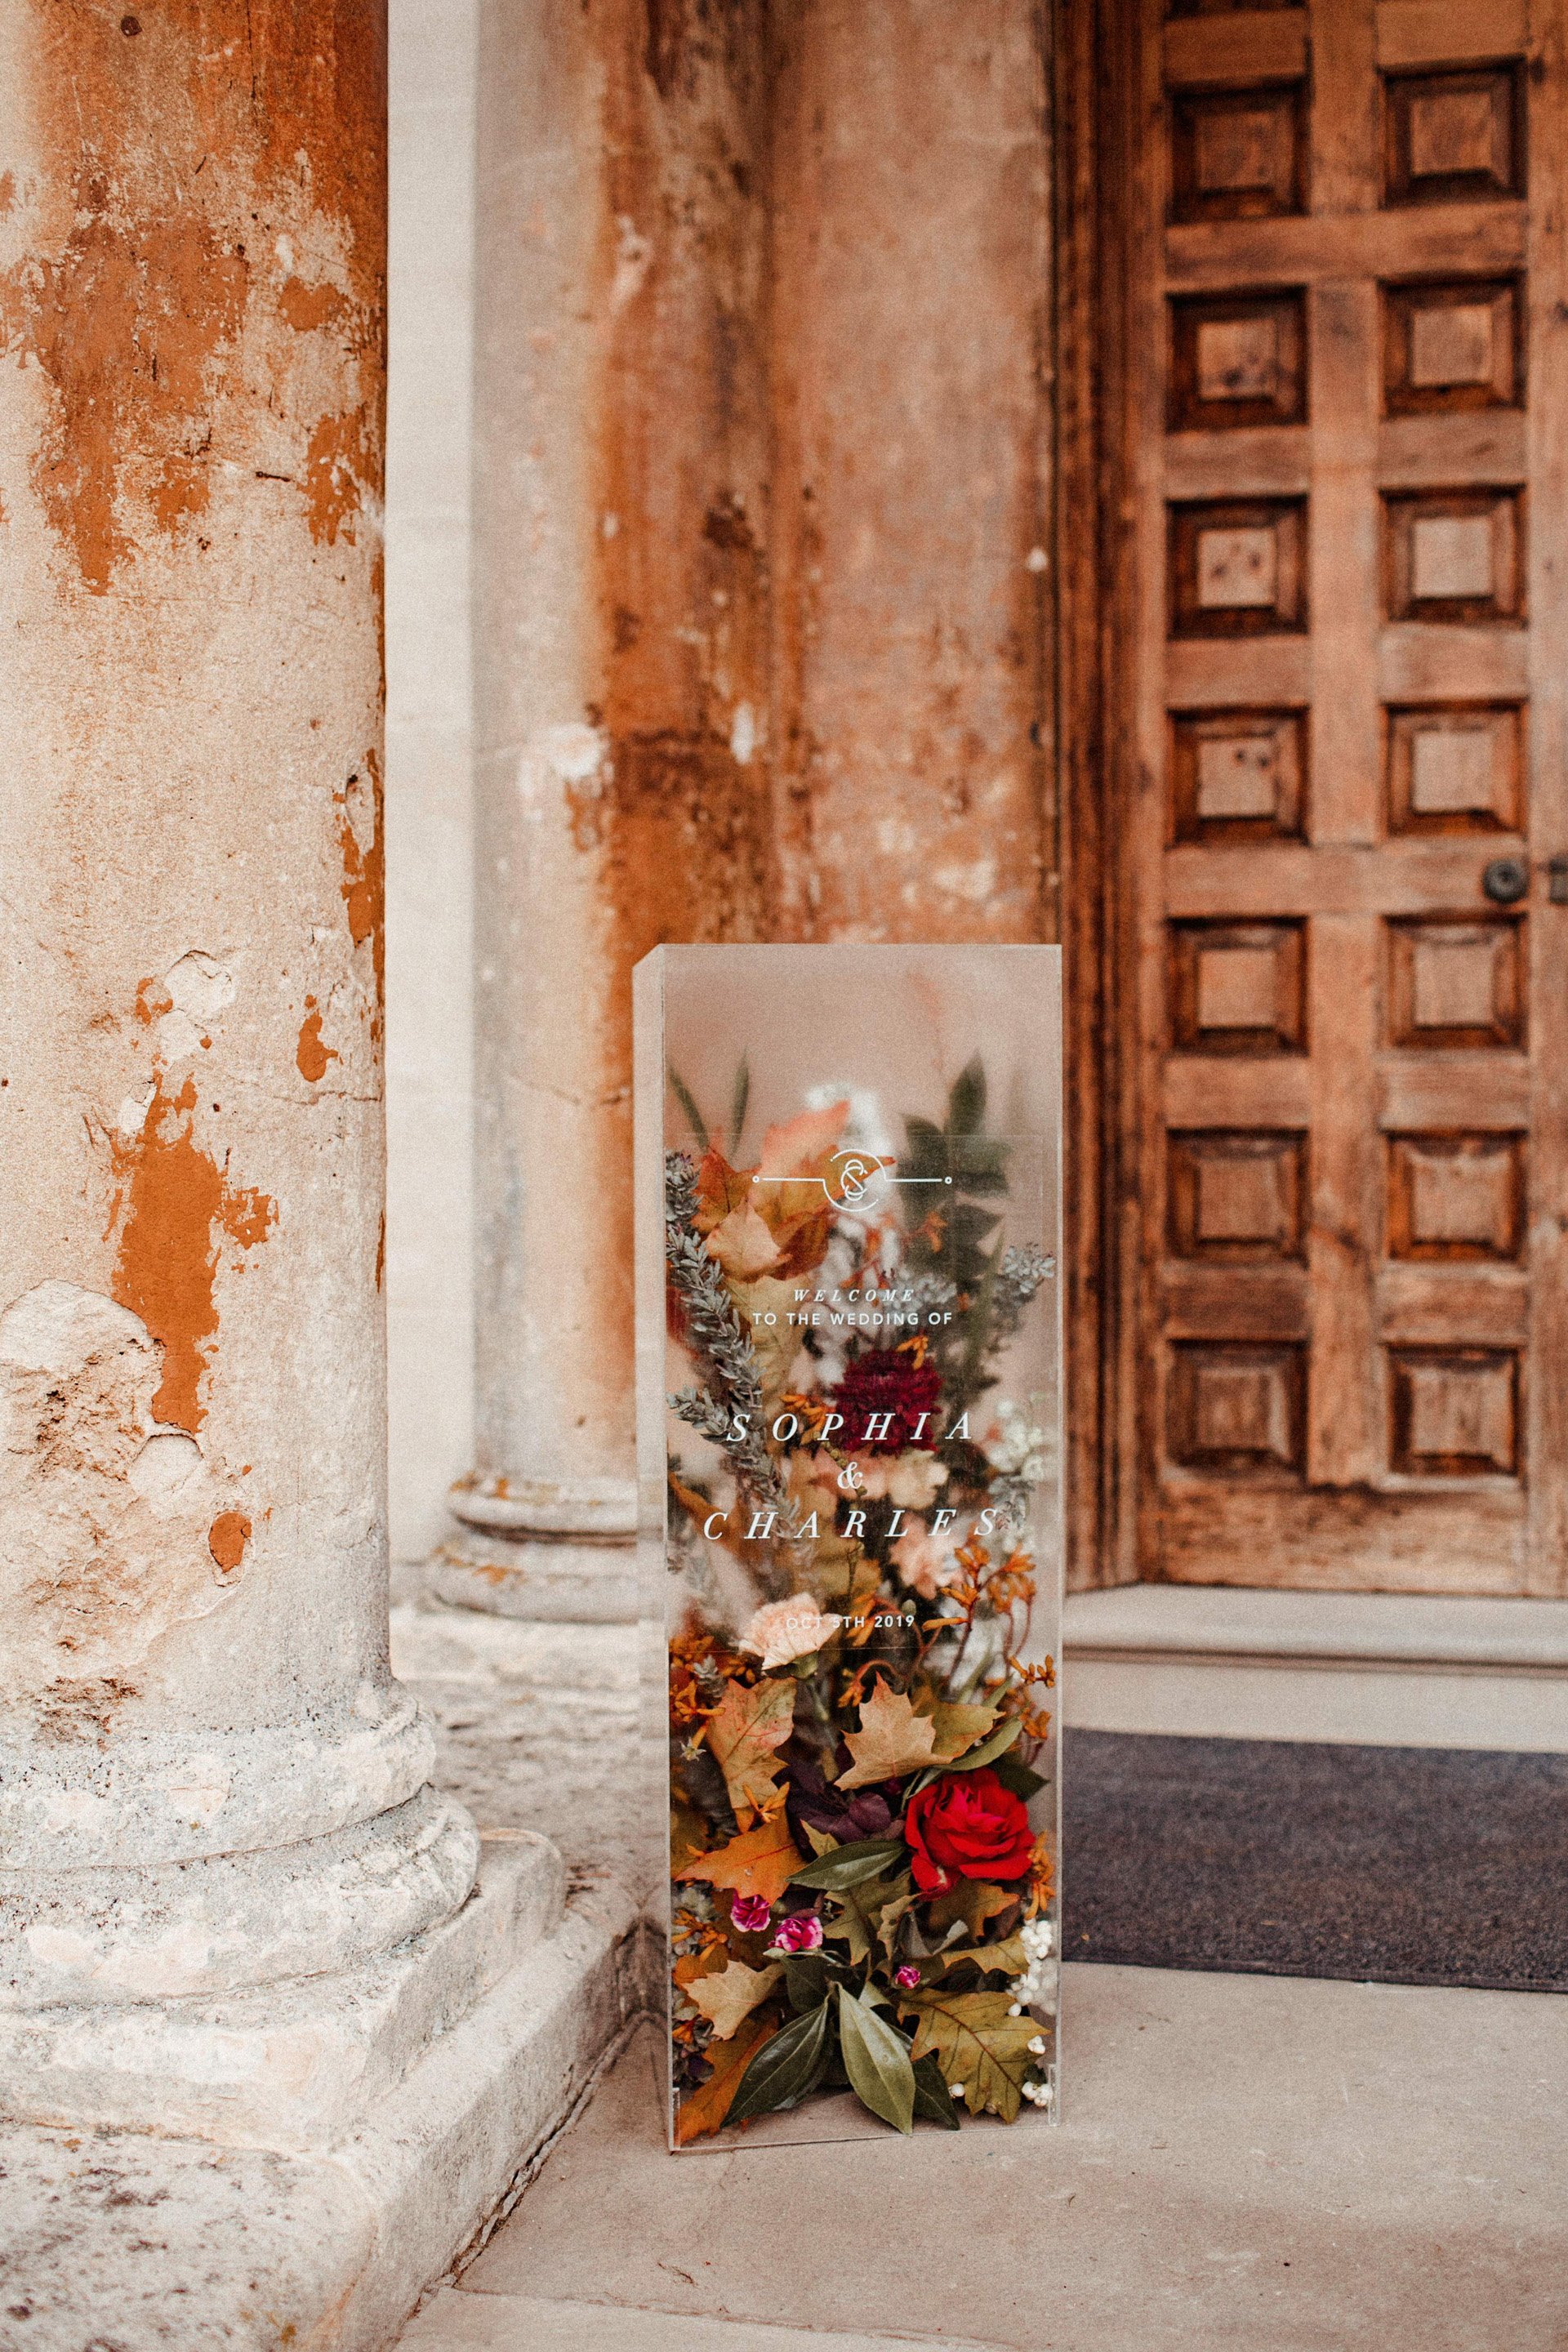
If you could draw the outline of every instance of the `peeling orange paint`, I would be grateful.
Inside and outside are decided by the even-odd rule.
[[[279,298],[279,310],[286,323],[297,332],[307,332],[335,321],[348,308],[345,298],[335,287],[326,283],[311,287],[293,276],[285,280]]]
[[[105,595],[144,542],[183,526],[201,503],[197,484],[171,461],[191,451],[191,433],[213,434],[225,462],[262,473],[280,426],[310,452],[304,465],[309,526],[328,543],[353,537],[353,517],[380,492],[384,368],[385,10],[356,0],[237,5],[237,0],[162,0],[142,39],[121,37],[137,20],[70,0],[41,13],[18,60],[39,138],[38,187],[65,200],[40,207],[41,243],[0,278],[0,349],[45,379],[49,398],[33,457],[33,486],[74,577],[92,594]],[[290,334],[331,322],[344,348],[336,419],[290,413],[286,348]],[[312,285],[256,268],[279,232],[293,236],[320,221],[333,233],[339,285]],[[0,214],[16,205],[16,173],[0,174]]]
[[[225,1170],[193,1140],[195,1087],[189,1077],[171,1100],[160,1076],[142,1129],[134,1138],[113,1137],[111,1146],[117,1187],[110,1217],[110,1233],[118,1226],[118,1251],[110,1286],[113,1298],[140,1316],[164,1350],[162,1384],[151,1406],[153,1419],[196,1433],[206,1416],[199,1388],[210,1363],[219,1323],[215,1287],[220,1244],[225,1236],[245,1250],[261,1244],[277,1216],[277,1203],[261,1191],[231,1186]]]
[[[312,540],[318,544],[335,545],[340,537],[351,545],[356,543],[354,526],[367,495],[374,492],[376,478],[375,441],[364,412],[321,418],[310,435],[303,474],[308,524]]]
[[[213,1522],[208,1533],[208,1547],[216,1564],[225,1574],[231,1574],[239,1567],[252,1532],[252,1523],[249,1517],[238,1510],[231,1510],[219,1515]]]
[[[156,475],[151,494],[151,504],[162,528],[172,531],[183,518],[205,511],[209,502],[210,484],[205,466],[190,457],[180,455],[166,459]]]
[[[372,945],[374,998],[371,1034],[379,1040],[384,1000],[384,801],[380,761],[374,749],[367,751],[365,764],[371,780],[372,836],[368,848],[362,848],[354,830],[349,808],[349,789],[360,782],[356,773],[342,793],[333,795],[339,814],[339,842],[343,867],[342,888],[352,941],[356,949],[369,941]]]
[[[339,1058],[335,1049],[326,1046],[321,1040],[322,1016],[312,995],[305,998],[306,1014],[300,1032],[296,1060],[300,1075],[311,1085],[317,1084],[325,1075],[329,1063]]]
[[[7,351],[39,366],[55,394],[33,465],[33,483],[47,517],[91,593],[107,593],[115,567],[135,551],[121,504],[126,475],[141,455],[200,419],[211,396],[210,374],[216,359],[238,333],[248,289],[248,265],[195,208],[160,217],[129,214],[110,178],[79,163],[74,180],[76,221],[58,258],[24,260],[0,278],[0,335]]]

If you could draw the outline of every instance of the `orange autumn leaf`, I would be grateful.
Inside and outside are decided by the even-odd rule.
[[[756,1813],[765,1816],[776,1811],[784,1800],[776,1777],[782,1766],[776,1752],[790,1737],[797,1686],[793,1679],[765,1679],[749,1689],[731,1683],[707,1724],[706,1744],[722,1771],[730,1799],[739,1819],[748,1826]]]
[[[777,1262],[781,1253],[775,1238],[752,1202],[748,1201],[731,1212],[708,1235],[707,1249],[729,1277],[745,1283],[770,1270]]]
[[[771,1904],[779,1900],[794,1871],[805,1862],[791,1837],[786,1815],[781,1813],[709,1853],[697,1855],[677,1875],[682,1881],[698,1881],[743,1895],[759,1895]]]
[[[702,1952],[683,1954],[677,1958],[672,1971],[674,1984],[683,1990],[702,1978],[721,1973],[729,1964],[729,1953],[721,1937],[716,1943]]]
[[[778,2030],[776,2021],[752,2012],[730,2040],[711,2046],[713,2071],[708,2081],[690,2093],[678,2106],[675,2122],[675,2137],[679,2147],[721,2129],[752,2056]]]
[[[906,1694],[895,1692],[880,1680],[860,1708],[860,1730],[845,1735],[854,1763],[840,1776],[837,1785],[841,1791],[858,1789],[926,1767],[936,1761],[937,1726],[931,1717],[919,1714]]]
[[[704,1236],[712,1231],[731,1214],[754,1200],[750,1171],[734,1171],[717,1148],[710,1148],[700,1160],[696,1177],[697,1212],[694,1221],[696,1230]]]
[[[847,1098],[822,1109],[803,1111],[786,1121],[771,1126],[764,1134],[759,1166],[769,1177],[820,1173],[821,1166],[838,1141],[850,1111]]]

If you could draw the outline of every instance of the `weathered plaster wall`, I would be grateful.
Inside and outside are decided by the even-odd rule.
[[[389,394],[387,465],[387,1258],[391,1541],[395,1560],[422,1559],[445,1530],[445,1490],[472,1462],[472,825],[469,609],[475,136],[479,0],[392,0],[390,14]]]
[[[384,58],[371,5],[171,0],[139,16],[93,0],[26,0],[0,14],[0,699],[10,784],[0,803],[5,936],[0,1019],[0,1643],[7,1736],[92,1745],[139,1727],[265,1725],[288,1707],[342,1706],[346,1667],[376,1675],[384,1643],[379,1205],[382,1200],[380,650]],[[216,1789],[191,1793],[196,1813],[223,1806]]]
[[[773,289],[774,738],[781,880],[776,931],[820,940],[1037,940],[1054,936],[1049,765],[1048,398],[1049,195],[1042,11],[1029,0],[779,0],[774,9]]]
[[[478,626],[479,1341],[477,1467],[480,1486],[628,1485],[630,1455],[630,967],[658,937],[755,937],[766,922],[766,360],[764,51],[759,0],[725,10],[627,0],[491,0],[481,52]]]
[[[1048,647],[1048,163],[1038,0],[480,0],[475,450],[476,1385],[474,1473],[458,1493],[457,1590],[516,1589],[528,1563],[506,1546],[630,1524],[630,968],[659,939],[1038,939],[1055,923]]]

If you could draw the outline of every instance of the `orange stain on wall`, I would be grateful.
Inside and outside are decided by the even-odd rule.
[[[193,1140],[195,1087],[188,1077],[173,1099],[164,1093],[162,1076],[141,1132],[132,1139],[115,1138],[112,1145],[117,1188],[109,1229],[119,1227],[118,1252],[111,1282],[112,1297],[140,1317],[164,1350],[162,1383],[152,1405],[153,1419],[196,1433],[206,1416],[199,1388],[212,1358],[219,1323],[215,1287],[220,1245],[226,1237],[246,1250],[261,1244],[277,1216],[277,1202],[259,1190],[232,1187],[224,1170]]]
[[[321,1038],[322,1017],[314,996],[306,996],[306,1016],[300,1027],[297,1049],[297,1066],[307,1082],[317,1085],[324,1076],[330,1061],[340,1058],[335,1050],[324,1045]]]
[[[369,847],[362,850],[350,817],[347,790],[333,796],[339,814],[339,841],[343,867],[342,888],[352,941],[356,949],[371,941],[374,965],[374,1007],[372,1022],[373,1036],[380,1038],[384,998],[384,862],[383,792],[379,760],[373,750],[365,757],[372,787],[373,831]]]
[[[252,1522],[248,1517],[238,1511],[231,1510],[219,1515],[209,1528],[209,1549],[216,1566],[226,1574],[232,1574],[239,1566],[252,1532]]]
[[[323,417],[314,427],[308,445],[302,481],[307,505],[307,520],[311,538],[318,544],[355,543],[355,524],[366,496],[376,488],[379,463],[370,413],[363,410],[347,415]]]

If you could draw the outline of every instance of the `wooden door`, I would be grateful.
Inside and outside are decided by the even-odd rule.
[[[1139,1573],[1193,1581],[1504,1593],[1568,1590],[1568,861],[1563,690],[1568,683],[1568,351],[1565,347],[1563,0],[1314,0],[1307,8],[1145,0],[1133,78],[1139,230],[1132,243],[1127,468],[1136,585],[1123,662],[1136,752],[1121,847],[1131,909],[1126,980],[1139,1036],[1131,1099],[1140,1265],[1127,1374],[1140,1416]]]

